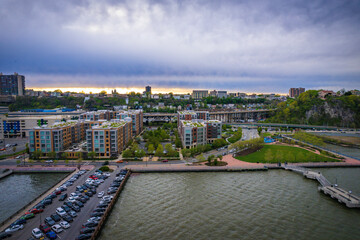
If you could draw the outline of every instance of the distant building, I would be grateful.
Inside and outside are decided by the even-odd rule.
[[[25,93],[25,77],[21,75],[18,75],[18,73],[14,73],[13,75],[4,75],[0,72],[0,95],[10,95],[23,96]]]
[[[289,96],[293,98],[298,96],[302,93],[305,92],[305,88],[301,88],[302,87],[298,88],[290,88],[289,92]]]
[[[211,91],[210,92],[210,96],[213,97],[217,97],[217,91],[215,90]]]
[[[220,98],[227,98],[227,91],[218,91],[217,97]]]
[[[151,86],[146,86],[145,89],[145,93],[147,93],[151,94]]]
[[[192,97],[194,99],[201,99],[207,97],[208,97],[208,90],[193,90]]]

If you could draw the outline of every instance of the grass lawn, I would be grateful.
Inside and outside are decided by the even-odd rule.
[[[257,163],[255,162],[264,163],[275,163],[282,162],[282,163],[286,162],[290,163],[305,162],[339,162],[339,160],[334,159],[321,155],[319,155],[301,148],[289,146],[273,145],[264,145],[261,149],[256,152],[249,154],[245,156],[239,156],[235,158],[247,162]]]

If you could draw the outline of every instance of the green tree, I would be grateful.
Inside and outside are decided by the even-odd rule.
[[[96,152],[92,151],[88,153],[88,157],[91,159],[95,159],[95,158],[97,154]]]
[[[61,159],[67,159],[67,155],[64,151],[62,154],[61,152]]]
[[[52,151],[52,152],[47,153],[48,158],[53,159],[55,159],[56,155],[56,152]]]
[[[262,129],[261,125],[260,127],[257,128],[258,134],[261,135]]]
[[[127,149],[123,151],[122,156],[122,157],[126,158],[130,158],[135,156],[134,155],[133,152],[129,149]]]
[[[148,148],[148,153],[151,154],[153,154],[155,150],[154,145],[153,144],[149,144],[147,150]]]
[[[162,144],[159,144],[156,150],[155,155],[156,156],[160,157],[163,156],[163,152],[164,150]]]
[[[15,145],[12,149],[14,153],[16,152],[16,148]]]

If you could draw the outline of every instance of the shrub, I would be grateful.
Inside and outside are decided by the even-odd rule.
[[[98,169],[104,172],[106,172],[110,171],[110,168],[108,166],[103,166]]]

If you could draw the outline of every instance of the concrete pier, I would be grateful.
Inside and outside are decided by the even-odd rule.
[[[312,171],[302,167],[285,165],[286,166],[283,166],[284,169],[289,170],[300,173],[301,174],[305,177],[311,179],[316,180],[321,184],[318,188],[318,190],[329,196],[334,199],[338,200],[338,202],[343,203],[348,207],[351,208],[360,208],[360,197],[353,195],[352,193],[345,190],[337,186],[336,184],[334,185],[329,181],[319,172]]]

